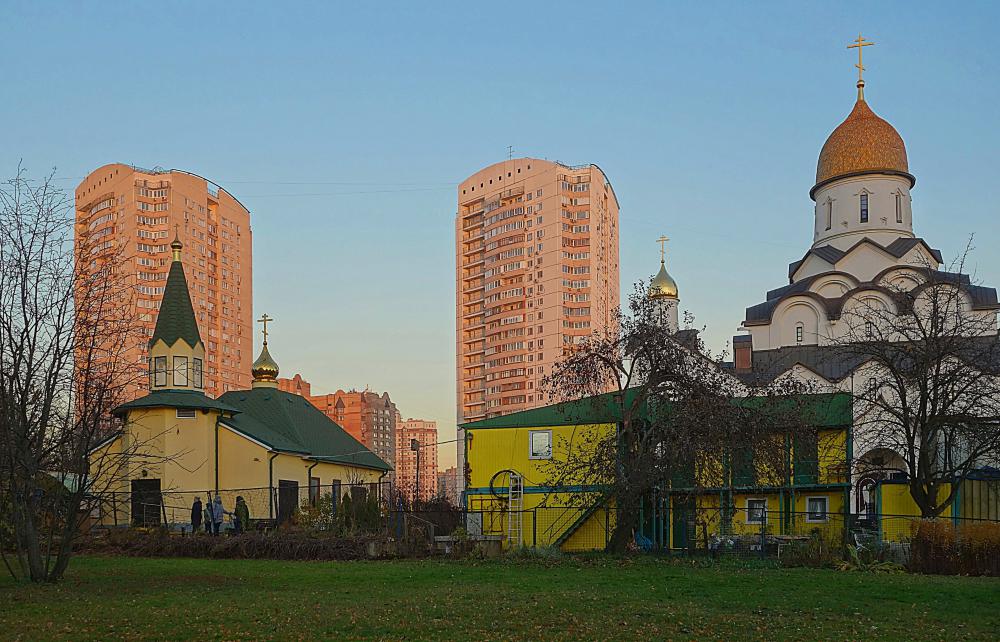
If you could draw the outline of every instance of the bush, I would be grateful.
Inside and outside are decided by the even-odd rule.
[[[321,560],[348,560],[367,558],[367,545],[373,538],[320,536],[301,532],[252,532],[226,537],[213,537],[208,535],[180,536],[170,534],[165,528],[147,531],[135,529],[115,529],[82,537],[77,548],[79,552],[142,557],[179,557],[237,559]]]
[[[922,520],[914,523],[914,533],[910,550],[910,570],[923,573],[1000,576],[1000,522],[969,522],[956,526],[947,520]]]
[[[818,529],[814,529],[809,535],[808,540],[801,542],[794,542],[782,550],[780,560],[783,566],[791,566],[821,568],[831,568],[843,560],[843,544],[838,534],[825,533]]]

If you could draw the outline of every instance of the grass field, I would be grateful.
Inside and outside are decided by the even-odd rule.
[[[696,565],[649,558],[629,559],[572,558],[556,561],[460,561],[298,562],[90,557],[75,559],[65,582],[55,586],[16,586],[7,578],[0,579],[0,638],[32,640],[135,639],[449,639],[824,639],[887,639],[914,640],[996,639],[1000,632],[1000,579],[885,575],[815,570]]]

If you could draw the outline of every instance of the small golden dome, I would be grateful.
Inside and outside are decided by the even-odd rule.
[[[256,382],[271,382],[275,381],[279,373],[279,367],[269,353],[267,343],[264,343],[260,354],[253,364],[252,369],[253,380]]]
[[[649,298],[654,299],[664,298],[673,299],[678,299],[678,288],[675,281],[666,270],[664,261],[661,260],[661,266],[659,271],[655,277],[651,280],[649,291]]]
[[[817,167],[816,184],[810,192],[811,197],[820,186],[838,178],[868,172],[886,172],[904,176],[910,180],[912,186],[916,180],[909,174],[906,149],[902,138],[889,123],[875,114],[860,94],[851,114],[829,135],[820,153]]]

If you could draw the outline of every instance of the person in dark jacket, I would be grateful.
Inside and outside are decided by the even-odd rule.
[[[249,509],[242,495],[236,498],[236,504],[234,510],[234,523],[236,535],[242,533],[249,525]]]
[[[196,497],[191,508],[191,534],[197,533],[202,523],[203,507],[200,497]]]

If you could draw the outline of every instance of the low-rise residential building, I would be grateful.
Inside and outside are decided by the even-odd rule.
[[[291,378],[279,378],[277,382],[279,389],[305,398],[356,439],[374,452],[385,461],[394,466],[396,459],[396,422],[397,410],[388,393],[379,393],[366,389],[361,391],[353,389],[346,391],[339,389],[335,393],[323,394],[312,394],[311,384],[297,373]]]

